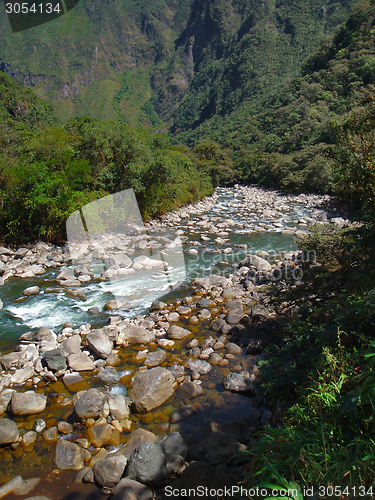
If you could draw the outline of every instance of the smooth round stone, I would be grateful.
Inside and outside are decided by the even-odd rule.
[[[17,425],[14,421],[6,418],[0,418],[0,444],[9,444],[13,443],[17,441],[19,437],[19,433]]]
[[[198,314],[201,319],[206,320],[211,318],[211,312],[207,309],[202,309]]]
[[[200,322],[199,321],[198,317],[194,315],[195,316],[192,316],[189,320],[189,324],[196,325]]]
[[[167,321],[171,323],[180,321],[179,320],[179,314],[176,312],[172,312],[166,316]]]
[[[39,294],[40,290],[41,289],[37,286],[33,286],[25,289],[22,293],[25,297]]]
[[[222,360],[218,361],[218,366],[224,367],[225,366],[229,365],[229,363],[228,359],[220,359]]]
[[[182,305],[177,307],[177,312],[182,315],[185,315],[191,312],[191,308],[186,306],[182,306]]]
[[[165,361],[166,357],[166,354],[164,350],[159,349],[159,350],[152,352],[149,353],[146,358],[144,362],[145,365],[149,367],[153,367],[157,366],[161,364]]]
[[[209,363],[214,366],[218,365],[218,364],[222,359],[222,358],[219,354],[215,353],[211,353],[208,359],[208,361]]]
[[[226,352],[233,355],[240,355],[242,352],[242,348],[240,347],[236,344],[229,342],[228,342],[225,347]]]
[[[196,347],[200,344],[199,343],[197,339],[195,339],[191,340],[187,345],[187,348],[190,349],[194,347]]]

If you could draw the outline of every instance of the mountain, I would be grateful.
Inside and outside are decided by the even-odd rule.
[[[88,115],[105,119],[114,119],[133,125],[146,125],[158,130],[174,125],[173,129],[188,130],[196,127],[214,116],[227,116],[248,100],[259,103],[284,81],[297,73],[300,66],[317,47],[322,39],[332,33],[336,26],[346,20],[354,4],[355,0],[341,0],[337,2],[297,0],[176,0],[108,0],[104,3],[97,0],[81,0],[77,6],[62,17],[41,26],[13,34],[5,13],[4,5],[0,3],[0,69],[24,85],[32,85],[37,93],[55,106],[58,121],[64,122],[73,117]]]

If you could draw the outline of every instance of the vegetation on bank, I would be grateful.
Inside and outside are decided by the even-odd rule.
[[[66,240],[65,221],[74,210],[100,197],[126,189],[133,188],[143,217],[147,219],[187,203],[195,201],[211,193],[213,189],[212,182],[218,182],[216,160],[203,158],[201,149],[195,153],[184,146],[172,146],[166,134],[153,134],[146,130],[136,129],[114,122],[105,122],[91,118],[83,118],[70,121],[63,127],[55,123],[51,108],[35,96],[31,89],[22,87],[0,72],[0,241],[18,243],[40,239],[57,242]]]

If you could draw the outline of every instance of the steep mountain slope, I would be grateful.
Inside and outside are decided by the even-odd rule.
[[[347,18],[355,0],[339,0],[335,2],[299,0],[169,0],[109,0],[104,4],[96,0],[82,0],[77,6],[64,16],[49,23],[20,33],[12,34],[3,7],[0,3],[0,70],[4,71],[23,84],[35,86],[36,92],[54,104],[60,121],[85,114],[106,119],[112,118],[132,124],[148,124],[156,129],[175,122],[175,128],[186,130],[197,126],[214,115],[224,116],[241,106],[244,100],[258,100],[280,84],[280,80],[296,73],[300,65],[316,48],[321,39]]]
[[[191,0],[110,0],[104,4],[98,0],[82,0],[77,6],[64,16],[46,24],[14,35],[11,31],[2,2],[0,8],[0,68],[22,84],[35,86],[38,93],[54,104],[60,121],[65,121],[71,117],[87,114],[105,119],[115,118],[133,124],[149,123],[155,127],[162,124],[154,110],[150,80],[155,68],[164,65],[174,51],[174,40],[182,29],[188,16]]]
[[[332,39],[327,41],[304,65],[298,76],[288,82],[282,89],[263,100],[261,109],[257,101],[246,101],[232,113],[223,117],[218,114],[204,122],[194,130],[175,134],[175,140],[197,143],[202,137],[209,138],[230,149],[236,172],[242,181],[257,182],[286,189],[303,191],[314,190],[325,192],[333,187],[334,146],[337,140],[337,124],[349,112],[364,101],[368,91],[372,92],[375,81],[375,1],[361,3]]]

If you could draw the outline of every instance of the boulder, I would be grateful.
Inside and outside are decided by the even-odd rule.
[[[190,361],[187,367],[191,370],[199,373],[200,374],[206,374],[210,372],[212,368],[212,367],[207,361],[199,359],[200,360]]]
[[[166,369],[161,367],[156,367],[136,375],[133,379],[130,391],[130,398],[138,412],[147,412],[159,406],[167,400],[174,393],[174,389],[173,385],[174,379],[173,375]]]
[[[120,333],[119,337],[124,343],[124,341],[135,344],[146,344],[153,341],[155,339],[155,335],[151,331],[139,326],[135,325],[127,325]]]
[[[28,391],[24,393],[20,393],[14,392],[12,396],[11,403],[11,409],[14,415],[20,416],[21,415],[30,415],[43,412],[46,407],[47,397],[41,394],[37,394],[33,391]]]
[[[246,266],[247,267],[254,267],[259,270],[263,271],[267,271],[271,270],[271,264],[266,260],[256,255],[248,255],[245,259],[240,262],[240,267]]]
[[[0,363],[2,367],[5,371],[9,371],[11,367],[12,368],[21,368],[23,364],[23,353],[19,352],[13,352],[8,354],[7,354],[0,357]]]
[[[188,330],[183,328],[176,325],[173,325],[168,328],[167,333],[167,337],[170,339],[175,340],[184,338],[192,333]]]
[[[126,470],[126,476],[130,479],[132,479],[153,487],[157,487],[166,483],[168,476],[166,468],[165,459],[163,448],[160,444],[145,442],[140,445],[131,455]]]
[[[253,384],[250,378],[244,376],[237,373],[231,373],[225,376],[222,383],[225,389],[230,391],[239,392],[246,392],[255,393],[255,389]]]
[[[151,352],[148,354],[143,364],[149,367],[154,367],[159,365],[164,362],[167,356],[166,357],[166,353],[164,350],[158,349],[157,351]]]
[[[10,419],[4,418],[0,418],[0,445],[6,444],[10,444],[18,441],[19,435],[19,431],[16,423]]]
[[[120,394],[116,394],[108,393],[107,398],[109,408],[109,412],[112,418],[120,421],[128,418],[129,416],[128,400],[124,396]]]
[[[119,373],[118,372],[115,368],[109,367],[105,367],[107,368],[103,368],[99,371],[98,376],[99,380],[104,384],[109,384],[107,385],[115,384],[119,381],[120,377]]]
[[[95,481],[100,488],[105,487],[112,488],[118,484],[121,479],[124,472],[127,460],[123,454],[108,457],[98,461],[93,468]]]
[[[187,455],[187,447],[185,442],[182,436],[179,432],[172,432],[165,440],[162,444],[165,455],[166,453],[172,454],[179,455],[186,459]]]
[[[180,389],[185,393],[187,397],[194,398],[203,394],[203,388],[192,381],[186,380],[180,385]]]
[[[91,351],[93,351],[99,358],[106,359],[111,352],[113,348],[113,343],[108,336],[101,332],[91,331],[86,338],[87,343]]]
[[[80,335],[73,335],[67,339],[62,342],[60,348],[62,352],[63,352],[65,356],[69,356],[71,354],[76,354],[80,353],[81,347],[81,339]]]
[[[59,349],[54,349],[56,350],[52,350],[45,353],[45,361],[48,367],[48,369],[55,372],[61,370],[66,370],[67,366],[66,360],[64,355],[63,354]]]
[[[155,443],[157,438],[153,433],[141,428],[139,428],[132,432],[127,442],[120,449],[116,454],[120,454],[124,455],[128,459],[129,459],[133,451],[139,447],[143,442]]]
[[[237,344],[230,342],[228,342],[225,347],[226,352],[234,355],[238,355],[242,354],[242,348],[237,345]]]
[[[42,327],[36,334],[35,336],[35,340],[39,342],[55,342],[56,340],[56,336],[50,329],[46,327]]]
[[[23,481],[21,476],[17,476],[4,483],[0,488],[0,498],[2,498],[21,486]]]
[[[105,423],[101,424],[97,424],[90,427],[87,432],[87,437],[91,444],[96,448],[100,448],[104,445],[118,446],[120,443],[120,435],[119,431],[115,429],[112,425]]]
[[[81,353],[69,355],[67,359],[70,370],[71,369],[75,371],[91,371],[95,369],[96,368],[94,363],[90,357],[86,354],[82,352]]]
[[[61,438],[58,442],[55,453],[55,463],[58,468],[64,470],[79,470],[84,467],[83,454],[84,450],[77,444]]]
[[[79,418],[83,419],[90,418],[96,418],[102,415],[103,409],[106,399],[104,394],[96,389],[90,389],[86,391],[79,397],[75,403],[75,411]]]
[[[244,315],[242,312],[243,311],[236,310],[232,310],[228,312],[229,313],[225,316],[225,320],[227,324],[232,325],[237,325],[241,320]]]
[[[33,286],[25,289],[22,293],[23,295],[27,297],[28,296],[36,295],[40,292],[40,288],[37,286]]]
[[[151,500],[154,495],[152,490],[145,485],[137,481],[127,478],[123,478],[113,490],[113,495],[111,500]]]

